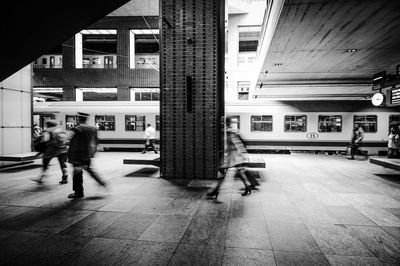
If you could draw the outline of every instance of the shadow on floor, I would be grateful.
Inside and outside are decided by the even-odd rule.
[[[384,179],[395,183],[400,184],[400,173],[398,174],[374,174],[377,176]]]
[[[15,173],[23,171],[31,170],[32,169],[40,168],[43,166],[40,164],[19,164],[21,165],[6,166],[8,167],[0,168],[0,173]]]
[[[133,172],[126,175],[124,176],[129,177],[153,177],[158,171],[159,173],[159,168],[155,167],[145,167]]]

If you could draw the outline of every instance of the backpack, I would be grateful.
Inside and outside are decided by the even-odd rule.
[[[49,146],[52,146],[53,148],[60,149],[66,148],[66,147],[68,144],[68,138],[66,133],[61,131],[59,132],[51,132],[50,135]]]
[[[34,139],[34,150],[41,153],[44,153],[47,147],[47,143],[44,141],[43,140],[43,135],[41,134],[40,136]]]

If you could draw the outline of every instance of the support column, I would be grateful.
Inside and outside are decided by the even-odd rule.
[[[76,92],[75,87],[64,87],[63,90],[63,101],[76,101]]]
[[[161,60],[160,64],[161,118],[161,169],[163,178],[210,179],[215,179],[219,163],[219,153],[223,147],[220,119],[224,114],[224,14],[225,8],[224,1],[212,0],[197,1],[193,0],[161,0],[160,20],[161,24]]]
[[[130,101],[130,88],[128,87],[118,87],[117,90],[117,100],[120,101]]]

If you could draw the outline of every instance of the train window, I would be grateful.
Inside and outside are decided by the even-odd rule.
[[[65,122],[66,130],[70,130],[76,126],[76,124],[77,120],[75,115],[66,115],[66,120],[65,118],[66,124]]]
[[[95,115],[95,122],[96,126],[99,131],[115,131],[115,116],[109,115]]]
[[[156,115],[155,117],[156,125],[156,131],[160,131],[160,115]]]
[[[341,132],[342,130],[342,116],[339,115],[327,116],[320,115],[318,119],[318,131],[321,132]]]
[[[390,115],[389,118],[389,130],[391,126],[396,126],[396,127],[400,126],[400,115]]]
[[[126,115],[125,118],[125,130],[128,131],[144,131],[145,125],[145,116],[130,115]]]
[[[363,128],[364,132],[370,132],[368,133],[377,132],[377,116],[375,115],[354,115],[354,128],[357,128],[361,126]]]
[[[232,115],[231,117],[230,115],[231,121],[231,125],[232,129],[236,130],[240,130],[240,116],[238,115]]]
[[[284,118],[284,131],[287,132],[306,132],[307,130],[307,116],[305,115],[286,115]]]
[[[260,116],[251,116],[251,131],[272,131],[272,116],[270,115],[264,115]]]

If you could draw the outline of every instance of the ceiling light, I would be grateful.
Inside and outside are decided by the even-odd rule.
[[[282,66],[284,64],[282,63],[274,63],[274,66]]]
[[[350,53],[355,52],[358,50],[356,49],[347,49],[346,52]]]

